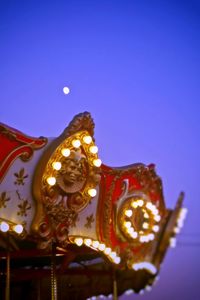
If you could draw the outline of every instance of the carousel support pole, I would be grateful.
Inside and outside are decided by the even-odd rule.
[[[10,298],[10,239],[9,232],[7,232],[7,251],[6,266],[6,287],[5,296],[5,300],[9,300]]]
[[[117,285],[116,275],[116,271],[114,268],[113,273],[113,300],[118,300],[118,296]]]
[[[37,285],[37,300],[41,300],[41,284],[40,280],[38,280]]]
[[[56,270],[56,246],[54,241],[52,241],[52,245],[51,262],[51,300],[57,300],[57,287]]]

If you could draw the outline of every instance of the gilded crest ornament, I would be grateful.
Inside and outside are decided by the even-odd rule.
[[[47,151],[39,164],[34,177],[33,190],[38,207],[43,209],[36,209],[36,214],[32,226],[33,231],[39,233],[40,222],[43,225],[45,213],[49,216],[49,220],[54,219],[58,225],[64,223],[64,217],[58,218],[59,213],[56,207],[60,207],[65,216],[65,223],[67,222],[70,227],[75,221],[69,222],[69,217],[82,211],[96,195],[96,189],[100,181],[100,169],[101,161],[98,157],[98,147],[94,144],[94,140],[90,133],[94,130],[86,125],[93,126],[93,122],[89,119],[88,115],[83,115],[76,118],[75,117],[74,126],[72,121],[69,126],[69,132],[74,133],[69,136],[67,127],[64,132]],[[56,236],[56,230],[55,228],[51,230],[52,234]],[[76,128],[81,129],[81,131],[76,132]],[[38,190],[38,186],[42,187]],[[49,229],[49,225],[45,227]],[[87,119],[86,123],[83,122]]]

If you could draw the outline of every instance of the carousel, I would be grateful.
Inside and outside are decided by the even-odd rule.
[[[94,137],[94,123],[91,116],[87,111],[74,117],[74,118],[59,137],[54,139],[45,137],[33,138],[0,122],[0,299],[54,300],[79,299],[116,299],[122,294],[141,293],[146,290],[150,290],[156,281],[167,249],[175,244],[175,237],[182,226],[187,210],[182,205],[184,196],[181,192],[174,209],[167,209],[164,201],[161,178],[156,174],[155,164],[146,165],[138,163],[127,166],[114,168],[103,164],[98,154],[98,149]]]

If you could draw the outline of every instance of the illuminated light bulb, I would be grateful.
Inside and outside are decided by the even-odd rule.
[[[105,244],[99,244],[98,248],[100,251],[104,251],[106,247],[105,248]]]
[[[138,263],[137,265],[136,263],[132,265],[132,269],[136,271],[140,268],[138,268]]]
[[[92,241],[91,239],[84,239],[84,244],[89,247],[90,245],[91,247]]]
[[[80,140],[77,139],[72,141],[72,145],[76,148],[79,148],[81,144]]]
[[[55,185],[56,181],[56,178],[54,177],[48,177],[47,179],[47,183],[51,186]]]
[[[138,203],[135,201],[134,200],[131,204],[131,205],[133,208],[137,208],[138,207]]]
[[[144,201],[141,199],[137,201],[138,205],[138,206],[142,207],[144,205]]]
[[[146,285],[145,290],[147,291],[151,291],[152,289],[152,287],[148,285]]]
[[[92,141],[92,137],[88,135],[89,136],[85,136],[84,135],[83,140],[86,144],[90,144]]]
[[[125,291],[125,295],[127,295],[127,296],[132,294],[133,293],[135,292],[131,289],[129,289]]]
[[[125,214],[127,217],[131,217],[132,215],[132,210],[127,210],[126,209]]]
[[[144,243],[142,242],[144,242],[144,236],[142,236],[139,238],[140,242]]]
[[[181,228],[182,228],[184,224],[183,220],[180,220],[180,218],[177,222],[178,227]]]
[[[0,230],[3,232],[7,232],[9,229],[10,228],[8,223],[4,222],[1,222],[0,226]]]
[[[20,224],[16,225],[13,227],[13,229],[16,233],[21,234],[23,231],[23,226]]]
[[[58,171],[59,170],[60,170],[62,165],[61,164],[60,162],[53,162],[52,165],[53,169]]]
[[[181,208],[180,213],[181,215],[185,217],[187,215],[188,211],[188,209],[186,208]]]
[[[124,226],[127,228],[130,228],[131,226],[131,222],[127,221],[129,222],[124,222]]]
[[[177,220],[177,225],[178,223],[183,224],[184,223],[184,219],[186,218],[179,216],[179,218]]]
[[[94,248],[98,248],[99,244],[99,242],[98,241],[94,241],[93,240],[92,245]]]
[[[139,262],[141,263],[136,263],[132,265],[132,268],[136,271],[143,269],[145,269],[151,273],[152,274],[156,274],[157,272],[157,268],[152,264],[148,262]]]
[[[149,225],[148,223],[144,222],[142,226],[143,226],[144,229],[148,229]]]
[[[81,238],[75,238],[75,240],[74,241],[77,246],[82,246],[83,242],[83,239]]]
[[[133,234],[134,230],[134,229],[135,228],[131,227],[127,229],[127,231],[131,236]]]
[[[182,210],[181,211],[185,213],[186,215],[188,213],[188,209],[184,207],[180,209]]]
[[[169,243],[170,243],[170,247],[173,248],[177,247],[176,246],[176,238],[170,238]]]
[[[96,154],[98,151],[98,147],[94,145],[95,146],[91,146],[89,149],[89,150],[92,154]]]
[[[70,154],[70,149],[66,148],[63,148],[61,151],[61,152],[64,157],[68,157]]]
[[[176,233],[176,234],[180,233],[180,228],[179,227],[175,227],[174,229],[174,233]]]
[[[145,243],[143,242],[148,242],[149,240],[147,236],[141,236],[140,238],[140,242]]]
[[[114,262],[115,264],[119,264],[121,262],[121,258],[117,256],[117,257],[114,258]]]
[[[93,162],[94,166],[99,167],[100,167],[102,163],[100,159],[97,159],[93,160]]]
[[[162,219],[161,218],[159,215],[155,215],[157,216],[154,216],[154,220],[157,222],[158,222]]]
[[[148,239],[152,241],[153,239],[154,241],[155,235],[152,233],[151,233],[148,235]]]
[[[145,212],[144,214],[144,218],[148,219],[149,217],[148,213]]]
[[[181,215],[180,215],[178,219],[179,220],[182,222],[184,222],[185,218],[185,216]]]
[[[111,248],[106,247],[104,251],[105,254],[108,255],[111,253]]]
[[[70,93],[70,89],[68,87],[64,87],[63,89],[63,93],[66,95]]]
[[[146,207],[147,208],[152,211],[153,211],[154,207],[151,202],[147,202]]]
[[[131,235],[132,238],[135,239],[138,237],[138,233],[137,232],[133,232]]]
[[[153,229],[154,232],[158,232],[159,230],[159,226],[158,225],[154,225],[152,229]]]
[[[114,260],[115,259],[117,255],[116,252],[112,251],[114,252],[112,252],[108,255]]]
[[[143,289],[139,291],[139,295],[143,295],[144,294],[144,290]]]
[[[91,197],[95,197],[97,193],[96,189],[90,189],[89,188],[88,193]]]
[[[152,211],[152,212],[155,216],[158,215],[159,212],[158,212],[157,208],[153,208]]]
[[[146,203],[146,208],[151,209],[151,203],[149,202]]]
[[[148,262],[145,262],[143,266],[143,268],[150,272],[152,274],[156,274],[157,272],[157,268],[152,264]]]

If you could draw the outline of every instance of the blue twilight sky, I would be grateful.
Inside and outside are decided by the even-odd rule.
[[[179,192],[183,189],[186,193],[185,205],[189,208],[189,215],[182,233],[178,238],[178,248],[169,251],[162,267],[158,284],[152,291],[141,296],[122,297],[121,299],[167,300],[169,299],[200,300],[200,263],[199,254],[200,236],[199,221],[200,199],[200,124],[200,0],[179,1],[129,0],[119,1],[110,0],[76,1],[19,1],[0,0],[0,120],[5,123],[33,136],[58,136],[76,113],[90,111],[96,123],[95,135],[103,163],[113,166],[120,166],[137,162],[156,163],[158,172],[163,180],[165,198],[168,207],[173,207]],[[72,92],[68,95],[64,95],[61,89],[67,85]]]

